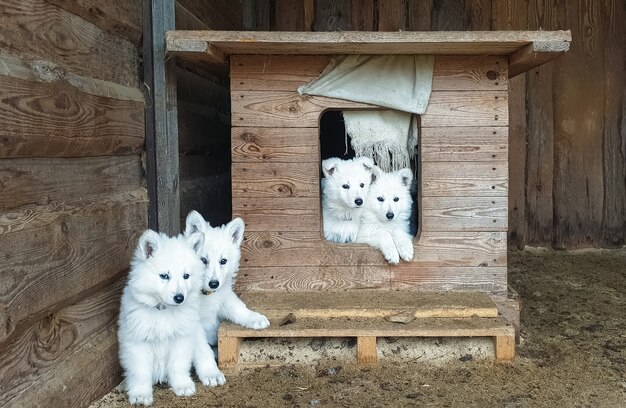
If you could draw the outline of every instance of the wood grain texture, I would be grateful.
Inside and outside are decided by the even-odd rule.
[[[507,288],[506,267],[419,267],[409,263],[391,267],[387,265],[373,266],[306,266],[292,266],[242,267],[237,280],[237,291],[287,291],[294,292],[315,290],[324,292],[372,289],[391,290],[436,291],[440,290],[453,291],[481,291],[496,294],[506,294]]]
[[[219,351],[218,356],[218,366],[222,369],[229,368],[235,366],[238,362],[241,339],[236,337],[232,337],[220,336],[218,339],[218,347]]]
[[[246,231],[269,231],[273,230],[286,231],[302,231],[319,232],[321,229],[321,217],[320,200],[316,197],[289,197],[278,199],[273,198],[241,197],[238,196],[233,202],[233,217],[238,216],[242,217],[246,224]]]
[[[135,242],[146,226],[147,198],[145,188],[131,193],[125,193],[107,197],[90,197],[70,203],[54,203],[4,212],[0,218],[0,257],[6,261],[0,286],[0,311],[6,324],[1,328],[0,339],[5,339],[20,325],[34,316],[40,316],[70,298],[81,293],[114,276],[128,267]]]
[[[200,18],[188,10],[182,5],[178,2],[176,2],[175,7],[175,28],[178,30],[208,30],[209,28]]]
[[[264,231],[247,233],[242,248],[242,266],[247,267],[338,266],[343,265],[347,266],[388,265],[379,251],[366,245],[356,244],[335,244],[324,241],[320,232],[298,232]],[[482,266],[506,266],[506,234],[499,232],[423,232],[414,244],[416,255],[410,264],[412,267],[457,266],[475,267]]]
[[[270,0],[241,0],[242,14],[242,29],[250,31],[269,31],[270,27],[270,13],[271,9],[270,4]]]
[[[307,162],[296,166],[290,163],[232,163],[232,175],[233,197],[253,197],[257,198],[270,197],[319,197],[320,193],[319,162]]]
[[[250,164],[254,162],[262,163],[269,162],[296,163],[319,163],[319,130],[315,128],[265,128],[243,127],[233,127],[231,134],[232,161]]]
[[[515,336],[514,335],[510,336],[494,336],[494,344],[496,359],[500,361],[513,361],[515,357]]]
[[[247,91],[243,92],[234,92],[232,96],[232,118],[234,126],[279,127],[318,127],[320,113],[330,108],[363,109],[373,108],[370,105],[324,97],[312,96],[300,96],[296,92],[278,91],[271,92],[257,91]],[[500,126],[508,122],[508,110],[507,91],[469,91],[461,93],[449,91],[432,92],[426,113],[421,116],[421,127],[463,126]]]
[[[46,0],[49,2],[56,5],[81,18],[94,24],[102,29],[136,44],[140,43],[141,37],[141,3],[137,0],[118,0],[102,2],[95,0]]]
[[[407,0],[408,12],[408,30],[417,31],[431,31],[431,19],[433,4],[433,0]]]
[[[507,162],[425,162],[422,165],[422,196],[472,196],[507,197],[508,178]]]
[[[144,139],[144,102],[114,99],[87,94],[65,83],[57,82],[48,83],[29,81],[0,75],[0,121],[4,124],[0,129],[0,157],[77,157],[95,155],[100,156],[126,154],[136,154],[142,150]]]
[[[10,159],[0,161],[0,184],[4,190],[0,197],[0,213],[26,206],[32,206],[61,205],[68,202],[74,202],[87,198],[98,196],[106,199],[109,195],[138,190],[144,183],[144,177],[139,156],[118,156],[109,157],[62,159]]]
[[[405,30],[407,27],[407,0],[378,0],[378,27],[377,31],[381,32],[388,31],[396,31]]]
[[[51,406],[76,407],[84,407],[108,392],[121,381],[121,373],[117,351],[117,336],[114,328],[118,317],[119,299],[125,280],[121,280],[78,303],[44,317],[19,334],[8,347],[4,347],[0,353],[0,385],[3,391],[0,395],[1,406],[42,408]]]
[[[351,9],[353,1],[349,0],[316,0],[314,14],[313,31],[347,31],[351,30],[352,9]]]
[[[430,128],[423,128],[421,132],[421,158],[423,162],[449,161],[453,162],[476,162],[480,161],[499,162],[508,160],[508,136],[509,128],[505,127],[434,127]]]
[[[131,43],[105,31],[79,17],[43,0],[3,0],[3,7],[0,7],[0,47],[9,51],[55,63],[74,73],[128,86],[139,87],[138,56],[137,48]]]
[[[332,59],[328,56],[291,56],[269,55],[232,55],[231,60],[231,91],[259,90],[268,91],[272,90],[295,91],[299,86],[310,82],[320,75]],[[448,90],[506,90],[508,86],[507,61],[506,57],[490,56],[470,56],[464,57],[440,55],[436,57],[433,72],[433,80],[432,87],[433,91]]]
[[[357,363],[360,365],[375,365],[377,362],[377,346],[376,348],[377,338],[374,336],[358,336],[357,339]]]
[[[477,197],[466,196],[462,197],[423,197],[420,208],[421,212],[420,221],[422,231],[507,231],[508,214],[507,207],[508,201],[506,197]]]
[[[433,7],[432,16],[432,25],[431,29],[448,31],[453,30],[490,30],[491,6],[493,0],[432,0]]]
[[[275,12],[273,22],[272,31],[307,31],[311,27],[307,27],[305,21],[305,12],[304,1],[280,0],[275,0],[274,5]]]
[[[374,31],[374,0],[361,0],[359,1],[353,1],[351,5],[351,30],[356,31]]]
[[[236,30],[241,29],[242,15],[240,2],[234,2],[227,0],[213,0],[209,2],[201,0],[177,0],[178,3],[201,21],[211,30]]]

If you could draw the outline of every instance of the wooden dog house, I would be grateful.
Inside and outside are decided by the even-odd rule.
[[[353,32],[318,33],[173,31],[167,34],[167,51],[188,62],[210,69],[229,66],[232,110],[232,194],[233,216],[243,216],[247,227],[237,288],[246,291],[329,292],[369,289],[440,292],[453,291],[485,293],[509,320],[517,323],[520,311],[507,297],[508,119],[508,80],[512,77],[552,59],[569,48],[570,32],[417,32],[375,33]],[[329,243],[323,238],[320,205],[319,120],[328,109],[372,109],[369,105],[330,98],[298,95],[297,88],[317,77],[327,65],[332,54],[357,54],[436,54],[431,97],[427,111],[421,117],[420,233],[416,239],[414,261],[390,267],[378,251],[364,245]],[[228,342],[228,325],[222,331],[224,348],[231,347],[232,353],[220,350],[221,363],[236,362],[236,343]],[[371,340],[363,339],[368,330],[355,331],[360,349],[371,348]],[[248,294],[249,301],[267,311],[277,298],[265,303]],[[262,335],[293,336],[295,331],[277,328]],[[231,327],[231,338],[261,335],[251,333]],[[449,335],[441,331],[416,330],[412,335]],[[511,333],[497,325],[498,336],[510,340]],[[478,331],[451,331],[457,335],[482,335]],[[322,331],[328,336],[341,335],[331,329]],[[394,335],[392,327],[376,335]],[[512,353],[509,349],[497,357],[510,358]]]

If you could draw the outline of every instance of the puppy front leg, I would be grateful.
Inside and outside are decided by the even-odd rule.
[[[212,387],[225,384],[226,380],[223,374],[219,369],[216,363],[213,351],[206,340],[202,330],[199,328],[196,335],[196,343],[194,351],[194,366],[198,377],[203,385]]]
[[[381,229],[368,229],[359,236],[358,242],[364,243],[374,247],[380,250],[387,261],[391,264],[399,264],[400,257],[392,236],[389,232]]]
[[[244,302],[239,299],[235,293],[231,290],[225,297],[222,305],[221,306],[221,313],[224,318],[241,326],[254,329],[263,329],[269,327],[270,324],[268,319],[263,315],[248,309]]]
[[[194,339],[181,340],[174,341],[171,347],[168,358],[167,375],[169,384],[174,392],[177,396],[192,396],[195,392],[195,385],[191,377],[191,371],[194,343]]]
[[[414,250],[413,241],[411,235],[403,231],[394,231],[393,235],[393,239],[400,257],[407,262],[413,260]]]
[[[153,382],[153,360],[154,356],[151,354],[148,346],[143,344],[130,345],[122,346],[121,359],[121,364],[124,369],[125,381],[128,399],[130,404],[141,404],[147,406],[153,404],[153,392],[152,388]]]

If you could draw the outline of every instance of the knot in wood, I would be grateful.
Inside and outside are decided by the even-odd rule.
[[[266,249],[273,247],[273,242],[269,240],[264,240],[262,243],[262,247]]]
[[[248,143],[255,142],[256,138],[256,136],[254,133],[246,132],[241,135],[241,138],[243,141]]]
[[[497,79],[498,75],[498,73],[497,72],[493,70],[489,70],[486,74],[486,75],[489,80],[493,80]]]
[[[293,194],[292,190],[289,186],[282,184],[281,184],[276,187],[276,190],[284,196],[292,196]]]
[[[288,108],[288,111],[293,114],[300,113],[301,109],[299,105],[297,103],[293,103],[295,104],[291,104]]]

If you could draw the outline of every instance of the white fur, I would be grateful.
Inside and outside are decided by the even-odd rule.
[[[326,239],[333,242],[342,243],[355,242],[358,234],[362,210],[366,202],[370,186],[378,171],[372,160],[366,157],[360,157],[349,160],[342,160],[338,158],[330,158],[322,161],[322,170],[325,176],[322,180],[322,202],[324,233]],[[360,206],[356,200],[362,200]]]
[[[196,233],[189,236],[170,237],[148,230],[141,236],[133,258],[127,284],[122,295],[118,330],[120,363],[124,371],[128,399],[131,404],[151,405],[153,401],[152,385],[159,382],[167,382],[178,396],[189,396],[195,394],[195,386],[190,371],[193,363],[200,380],[205,385],[224,384],[225,378],[217,367],[214,355],[204,336],[199,311],[203,272],[203,265],[195,251],[200,249],[204,241],[202,233]],[[173,298],[177,295],[184,295],[184,300],[178,305]],[[161,274],[166,274],[170,279],[162,279]]]
[[[241,218],[236,218],[228,224],[213,228],[203,218],[197,211],[191,211],[188,215],[186,221],[185,236],[189,235],[199,231],[204,233],[205,237],[204,245],[199,252],[200,258],[205,262],[203,280],[203,289],[206,294],[202,296],[202,323],[206,337],[209,343],[213,345],[217,344],[217,331],[221,320],[227,320],[247,328],[260,329],[269,327],[269,321],[264,315],[250,310],[246,306],[233,291],[234,281],[239,268],[241,254],[240,247],[243,241],[245,223]],[[216,289],[209,286],[211,280],[220,284]]]
[[[361,220],[360,230],[356,242],[365,243],[380,249],[388,262],[392,264],[399,263],[400,258],[406,261],[413,260],[413,238],[409,232],[409,222],[412,206],[412,199],[410,193],[410,188],[413,177],[411,170],[406,168],[392,173],[381,173],[371,185]],[[392,219],[387,218],[387,214],[394,214]]]

